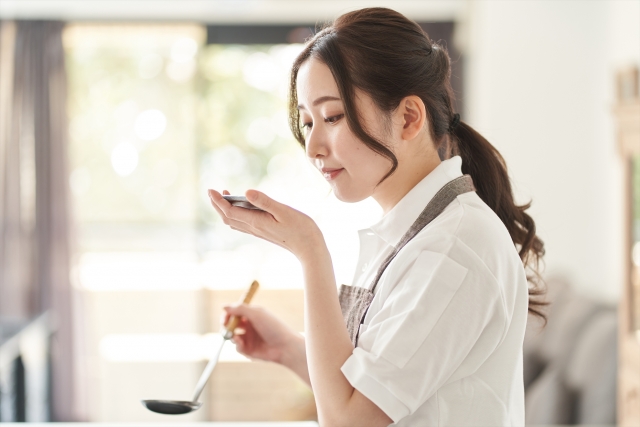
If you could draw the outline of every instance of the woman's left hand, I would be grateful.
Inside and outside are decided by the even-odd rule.
[[[247,233],[271,242],[288,250],[300,259],[304,257],[318,242],[322,241],[322,234],[314,221],[306,215],[286,205],[280,203],[270,198],[266,195],[256,190],[248,190],[245,195],[247,200],[265,212],[233,206],[218,192],[214,190],[208,191],[213,206],[221,217],[224,223],[233,229]],[[224,190],[224,194],[230,194]]]

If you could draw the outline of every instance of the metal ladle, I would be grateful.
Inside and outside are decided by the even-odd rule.
[[[190,413],[200,408],[203,405],[198,400],[212,372],[216,365],[225,342],[233,337],[234,331],[238,325],[240,318],[235,316],[231,316],[222,334],[223,339],[219,346],[215,355],[208,362],[196,386],[192,401],[158,400],[141,400],[142,404],[149,410],[157,413],[174,415]],[[253,281],[250,287],[244,295],[242,299],[242,304],[248,304],[253,297],[259,286],[258,281]]]

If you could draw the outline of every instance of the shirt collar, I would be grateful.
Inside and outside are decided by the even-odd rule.
[[[369,228],[390,246],[395,246],[406,232],[412,225],[429,202],[442,187],[455,178],[462,176],[461,165],[462,161],[460,156],[455,156],[451,158],[443,161],[431,172],[418,183],[377,223]]]

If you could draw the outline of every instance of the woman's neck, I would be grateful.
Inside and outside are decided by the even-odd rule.
[[[416,185],[437,167],[441,162],[436,150],[434,149],[426,152],[418,153],[412,153],[406,156],[398,157],[398,166],[395,172],[378,186],[375,190],[372,196],[381,207],[385,215]]]

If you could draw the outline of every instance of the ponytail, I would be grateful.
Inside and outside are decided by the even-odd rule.
[[[452,126],[452,147],[462,158],[462,172],[471,176],[479,196],[498,216],[506,227],[518,251],[522,262],[529,271],[527,278],[531,285],[529,289],[529,312],[546,320],[542,309],[547,303],[537,298],[545,294],[542,285],[542,281],[539,271],[539,265],[545,252],[544,243],[536,234],[535,222],[525,211],[530,207],[531,203],[519,206],[515,204],[505,161],[497,149],[475,130],[464,122],[460,122],[457,126]]]

